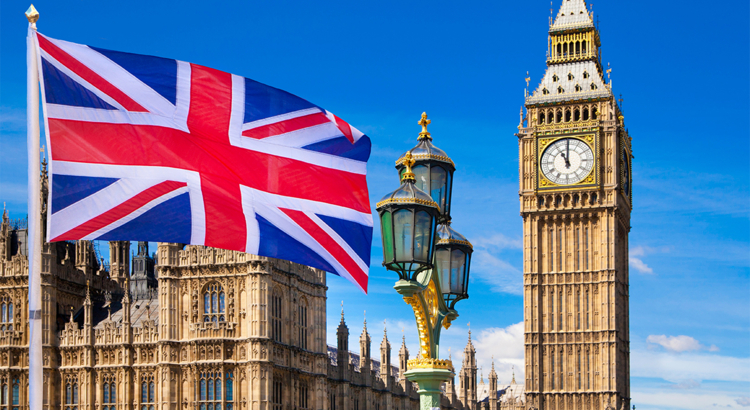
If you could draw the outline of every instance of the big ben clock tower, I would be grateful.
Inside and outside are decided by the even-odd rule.
[[[529,408],[549,410],[598,409],[628,409],[630,405],[629,364],[629,321],[628,236],[632,206],[631,179],[631,140],[624,126],[624,118],[613,94],[608,70],[601,65],[599,33],[584,0],[563,0],[559,12],[550,26],[546,72],[539,86],[525,100],[526,113],[519,126],[520,202],[524,233],[524,295],[526,403]]]

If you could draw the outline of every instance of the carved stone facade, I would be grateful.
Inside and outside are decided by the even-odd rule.
[[[628,237],[632,204],[631,139],[625,127],[623,114],[604,75],[610,73],[601,66],[599,33],[593,22],[593,16],[583,0],[564,0],[559,12],[550,28],[547,70],[538,88],[526,98],[526,114],[519,125],[520,203],[523,220],[525,359],[525,392],[528,408],[562,410],[585,409],[597,410],[630,408],[629,337]]]
[[[306,266],[238,252],[159,242],[154,275],[138,270],[139,255],[127,261],[129,243],[110,242],[110,274],[90,241],[46,243],[42,246],[44,379],[44,410],[258,410],[307,409],[326,410],[415,410],[419,408],[418,388],[403,377],[410,354],[402,340],[397,366],[390,363],[391,347],[385,332],[380,347],[380,361],[371,358],[371,339],[366,326],[360,338],[359,355],[348,351],[349,332],[342,315],[336,348],[326,343],[326,273]],[[11,221],[5,211],[0,224],[0,406],[21,410],[28,401],[28,292],[28,261],[25,251],[26,221]],[[457,398],[453,383],[447,383],[442,409],[476,409],[476,389]],[[476,386],[475,350],[469,341],[460,386]],[[156,286],[134,297],[128,292],[137,276]],[[141,259],[148,254],[144,244],[139,244]]]

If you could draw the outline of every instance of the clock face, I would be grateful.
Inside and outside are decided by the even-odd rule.
[[[594,156],[591,147],[581,140],[574,138],[564,138],[555,141],[548,146],[543,153],[540,164],[541,170],[545,177],[554,183],[560,185],[568,185],[577,183],[588,177],[594,166]]]

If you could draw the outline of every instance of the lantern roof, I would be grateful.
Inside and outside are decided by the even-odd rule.
[[[376,205],[376,209],[391,203],[403,204],[416,204],[435,208],[440,210],[439,205],[434,201],[430,195],[418,188],[415,184],[415,178],[411,168],[415,161],[408,151],[405,155],[403,163],[406,168],[406,172],[402,175],[402,183],[399,188],[383,197]]]
[[[462,235],[453,229],[450,225],[450,223],[438,225],[436,232],[437,238],[437,245],[448,245],[455,244],[467,246],[473,250],[473,245]]]
[[[427,114],[423,112],[422,117],[418,124],[422,126],[422,130],[419,135],[418,140],[418,144],[413,148],[406,152],[410,153],[413,159],[418,162],[426,160],[433,160],[449,164],[455,170],[455,165],[451,159],[444,151],[433,144],[431,134],[427,131],[427,127],[431,122],[431,120],[427,119]],[[406,154],[403,154],[396,162],[396,167],[399,168],[403,165],[403,161]]]

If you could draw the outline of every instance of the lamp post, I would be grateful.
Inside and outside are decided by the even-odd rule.
[[[468,298],[468,281],[472,246],[469,241],[450,226],[450,209],[454,163],[443,151],[433,145],[431,136],[426,127],[431,122],[424,112],[418,124],[422,126],[417,145],[400,157],[396,163],[402,186],[384,197],[376,206],[380,216],[383,244],[384,266],[399,276],[394,288],[413,309],[419,334],[420,350],[416,358],[408,361],[407,379],[419,385],[420,409],[440,408],[441,384],[455,376],[452,362],[439,359],[439,343],[441,328],[448,328],[453,320],[459,316],[454,307],[458,301]]]

